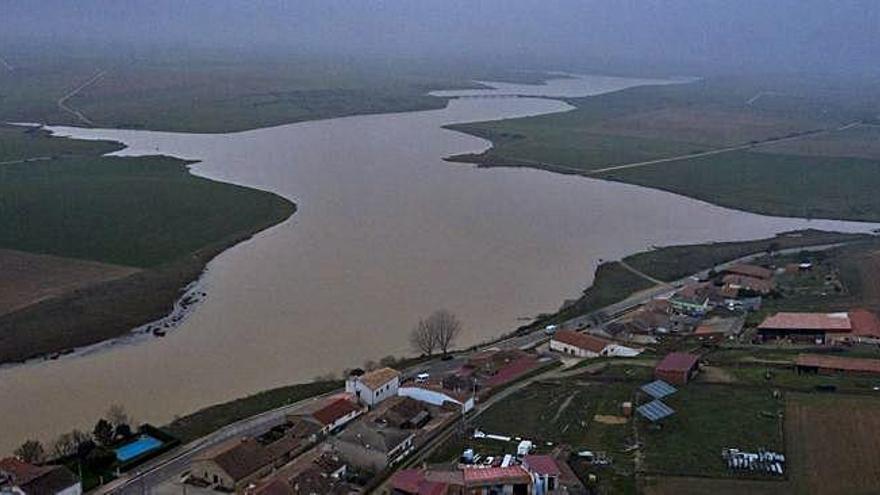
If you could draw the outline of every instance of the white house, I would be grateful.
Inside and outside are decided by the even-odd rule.
[[[641,353],[641,350],[628,347],[606,339],[569,330],[561,330],[556,332],[550,341],[550,350],[575,357],[584,358],[590,358],[602,356],[617,357],[632,357]]]
[[[359,402],[369,407],[372,407],[386,399],[397,395],[400,381],[400,373],[394,369],[385,367],[365,373],[359,372],[353,372],[346,381],[346,392],[355,396]]]
[[[446,403],[455,404],[461,408],[462,414],[469,412],[474,406],[474,399],[473,395],[469,395],[461,394],[443,389],[439,387],[433,387],[421,384],[411,384],[398,388],[398,396],[408,397],[418,401],[438,406],[442,406]]]

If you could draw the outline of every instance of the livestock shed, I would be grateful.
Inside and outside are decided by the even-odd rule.
[[[851,325],[851,332],[831,333],[826,334],[826,343],[853,343],[880,344],[880,320],[875,313],[864,309],[854,309],[849,312],[849,317]]]
[[[797,313],[779,312],[765,319],[758,327],[758,335],[764,340],[783,339],[820,344],[825,344],[828,334],[850,333],[852,329],[849,314],[845,312],[833,313]]]
[[[673,352],[666,355],[655,368],[654,373],[655,379],[678,385],[684,385],[688,383],[698,371],[699,365],[699,357],[693,354],[681,352]]]
[[[801,354],[796,358],[795,363],[798,373],[814,373],[829,374],[844,373],[849,374],[872,375],[880,374],[880,360],[872,359],[812,354]]]

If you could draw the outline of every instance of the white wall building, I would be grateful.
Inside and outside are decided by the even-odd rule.
[[[639,355],[643,350],[628,347],[606,339],[569,330],[560,330],[554,334],[550,341],[549,347],[551,351],[559,352],[570,356],[582,358],[592,358],[601,356],[618,357],[631,357]]]
[[[425,386],[415,385],[409,385],[398,388],[398,395],[411,398],[415,400],[437,406],[442,406],[446,403],[456,404],[460,407],[463,414],[469,412],[474,406],[474,399],[473,395],[468,396]]]
[[[397,395],[400,381],[400,373],[393,368],[382,368],[362,374],[356,373],[351,374],[346,382],[346,392],[355,396],[360,403],[370,407],[372,407],[386,399]]]

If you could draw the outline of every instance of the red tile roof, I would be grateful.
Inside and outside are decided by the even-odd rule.
[[[560,473],[560,469],[555,459],[549,455],[526,455],[523,460],[523,466],[531,472],[543,475],[558,476]]]
[[[419,484],[419,488],[418,495],[445,495],[448,491],[448,485],[445,483],[433,481],[424,481]]]
[[[553,335],[552,340],[583,349],[596,353],[600,353],[612,342],[601,338],[569,330],[559,330]]]
[[[687,372],[695,366],[699,359],[698,355],[680,352],[673,352],[666,355],[662,361],[655,367],[657,371]]]
[[[837,356],[831,356],[811,354],[799,354],[795,362],[797,366],[814,367],[833,370],[856,372],[863,372],[880,374],[880,360],[860,358],[852,358]]]
[[[773,272],[766,268],[758,266],[746,264],[735,264],[721,271],[726,272],[764,279],[768,279],[772,278]]]
[[[393,489],[402,491],[411,494],[415,494],[419,493],[419,486],[425,479],[425,471],[421,469],[406,469],[395,472],[391,479],[391,485]]]
[[[740,288],[762,293],[762,294],[766,294],[772,291],[776,287],[772,280],[736,274],[730,274],[723,277],[723,282],[733,288]]]
[[[11,474],[16,485],[24,485],[46,473],[47,469],[42,467],[26,463],[15,457],[8,457],[0,460],[0,470]]]
[[[486,380],[486,385],[490,387],[497,386],[508,382],[526,373],[531,370],[536,366],[537,362],[536,358],[530,355],[526,355],[516,359],[499,369],[496,374]]]
[[[312,416],[321,423],[326,426],[331,425],[340,419],[352,413],[360,410],[361,408],[349,400],[344,398],[338,398],[330,402],[313,413]]]
[[[531,483],[531,477],[527,471],[520,466],[512,466],[510,467],[468,468],[464,469],[463,473],[465,485],[469,487],[474,486],[501,484],[514,484]]]
[[[791,313],[779,312],[767,318],[759,325],[759,329],[783,330],[796,331],[794,330],[814,331],[847,332],[851,330],[851,323],[847,313]]]
[[[430,475],[435,474],[421,469],[405,469],[395,473],[391,479],[391,485],[392,489],[409,494],[418,495],[443,495],[447,492],[448,484],[441,481],[425,479]]]
[[[849,316],[853,335],[868,337],[873,337],[880,338],[880,320],[874,313],[864,309],[856,309],[849,312]]]

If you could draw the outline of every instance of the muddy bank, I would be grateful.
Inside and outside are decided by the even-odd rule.
[[[19,362],[34,358],[48,358],[72,352],[76,348],[91,345],[127,335],[133,329],[163,318],[171,312],[187,287],[199,278],[211,260],[226,249],[249,239],[257,233],[286,220],[296,211],[296,204],[278,196],[285,206],[272,218],[178,260],[140,271],[126,277],[84,287],[7,314],[0,316],[0,364]]]

